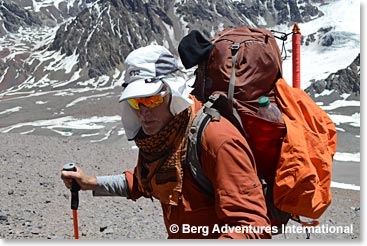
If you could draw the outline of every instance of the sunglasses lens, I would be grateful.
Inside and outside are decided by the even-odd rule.
[[[139,104],[143,104],[145,107],[150,108],[154,108],[160,105],[164,102],[164,97],[165,95],[158,94],[150,97],[139,98],[135,98],[129,99],[127,100],[130,106],[135,109],[139,109]]]
[[[128,99],[127,101],[130,106],[135,109],[139,109],[139,99],[137,98],[131,98],[133,99]]]

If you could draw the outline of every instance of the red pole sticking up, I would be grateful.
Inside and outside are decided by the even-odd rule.
[[[293,75],[292,73],[293,79],[293,87],[296,88],[300,88],[300,47],[301,35],[300,30],[298,26],[297,22],[295,22],[293,28],[292,33],[293,31],[292,40],[292,57]]]

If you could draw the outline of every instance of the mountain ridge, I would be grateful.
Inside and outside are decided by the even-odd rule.
[[[192,30],[197,29],[210,39],[216,32],[226,27],[244,25],[270,28],[281,24],[290,26],[296,21],[300,23],[324,16],[319,7],[327,3],[321,0],[316,0],[304,2],[260,0],[248,1],[213,1],[209,2],[201,0],[173,1],[144,1],[112,0],[90,1],[81,0],[69,1],[57,1],[48,5],[44,2],[33,2],[16,0],[10,5],[3,1],[0,10],[1,16],[4,23],[14,23],[9,30],[0,30],[5,37],[0,54],[0,71],[3,75],[0,79],[0,91],[8,92],[22,90],[31,90],[37,87],[42,90],[51,90],[58,88],[93,86],[115,86],[118,80],[123,74],[124,69],[123,64],[124,59],[131,50],[152,43],[164,45],[177,55],[177,46],[182,37]],[[22,50],[15,49],[14,44],[19,37],[14,38],[13,42],[7,42],[13,33],[17,35],[23,35],[27,42],[21,43]],[[11,6],[19,16],[24,16],[24,21],[11,21],[7,6]],[[313,36],[307,38],[307,44],[316,40]],[[28,16],[35,16],[32,22],[26,21]],[[322,35],[328,34],[323,30],[319,30]],[[38,41],[43,41],[43,45],[37,45]]]

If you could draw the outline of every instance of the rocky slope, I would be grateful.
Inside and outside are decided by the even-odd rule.
[[[325,90],[335,90],[339,94],[347,93],[351,93],[355,95],[360,95],[360,54],[347,68],[339,70],[335,73],[330,74],[325,80],[314,81],[308,89],[304,90],[311,95],[316,93],[320,94]]]
[[[73,223],[70,205],[70,191],[66,189],[60,177],[60,171],[65,163],[74,162],[86,172],[92,175],[98,175],[117,174],[125,170],[132,170],[136,160],[136,152],[126,145],[114,143],[109,144],[91,143],[47,136],[38,136],[15,134],[2,134],[0,140],[1,151],[0,160],[2,171],[0,177],[2,184],[0,192],[2,199],[0,207],[0,238],[7,239],[73,239]],[[163,239],[167,238],[159,201],[141,198],[134,202],[121,197],[92,197],[91,192],[79,191],[79,199],[78,218],[80,239],[85,240],[112,239],[124,240],[129,239]],[[359,191],[332,189],[333,200],[331,205],[319,221],[321,226],[331,228],[330,230],[311,234],[311,239],[335,240],[340,239],[360,239],[360,216],[361,212]],[[306,234],[295,230],[273,237],[280,240],[289,239],[306,239]],[[290,221],[288,226],[297,228],[300,224]],[[339,227],[349,229],[345,233],[335,231]]]

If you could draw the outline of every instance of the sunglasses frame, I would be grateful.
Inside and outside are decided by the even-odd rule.
[[[136,110],[139,110],[140,106],[138,105],[142,104],[147,108],[152,109],[157,107],[164,103],[164,97],[169,94],[169,91],[165,90],[154,95],[146,97],[134,98],[127,99],[127,102],[130,106],[131,107]],[[159,95],[162,100],[161,102],[156,102],[151,104],[153,105],[150,106],[145,104],[144,102],[148,100],[149,100],[149,98],[155,97]],[[138,101],[136,103],[132,102],[132,100]]]

